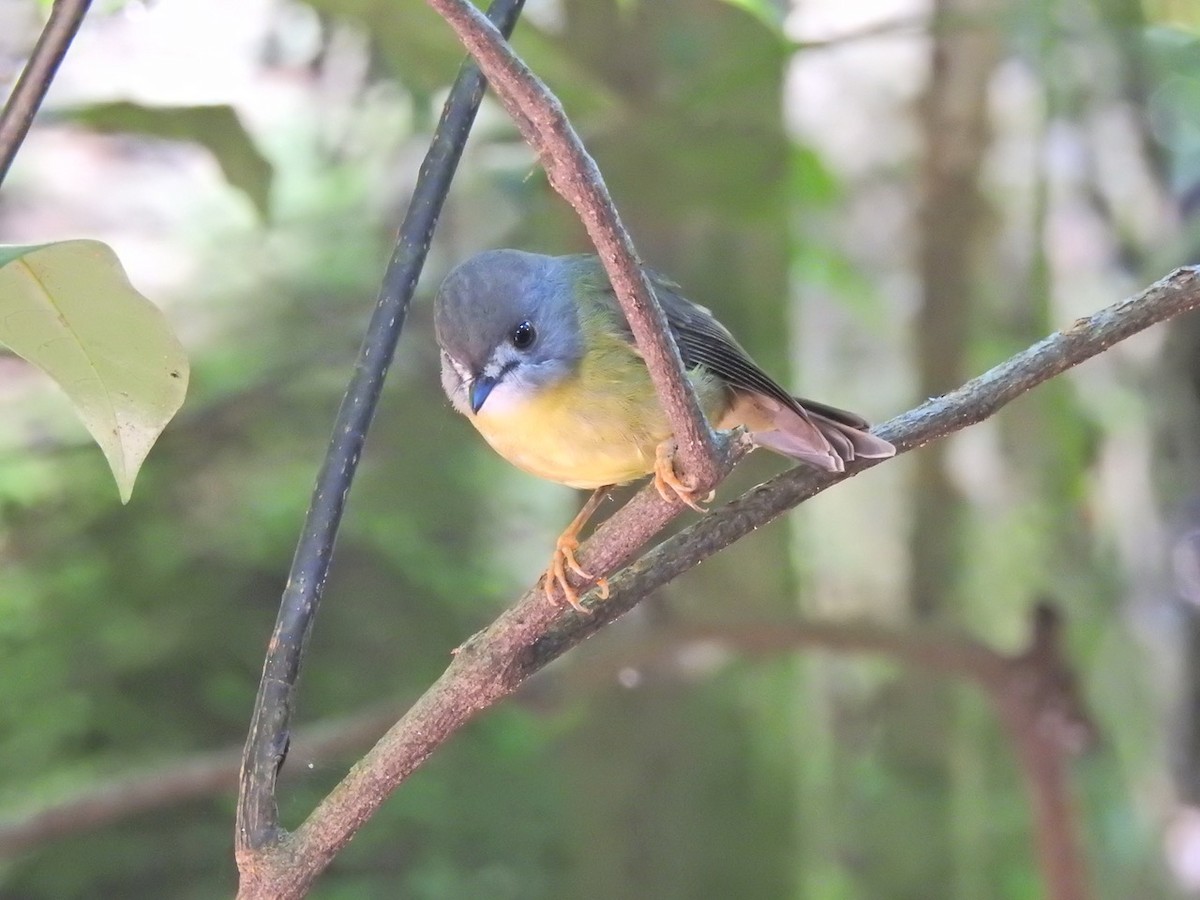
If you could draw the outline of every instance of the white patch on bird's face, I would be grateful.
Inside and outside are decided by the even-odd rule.
[[[443,350],[442,355],[442,361],[450,366],[450,367],[459,378],[460,382],[467,383],[471,381],[471,374],[468,368],[458,360]]]
[[[520,379],[511,377],[511,372],[492,389],[476,416],[480,418],[503,417],[517,412],[534,397],[537,389]]]
[[[444,392],[451,402],[456,411],[464,415],[470,415],[469,392],[471,381],[471,376],[468,368],[444,350],[440,352],[441,364],[441,380]]]
[[[525,355],[505,343],[496,348],[484,368],[481,377],[496,379],[496,383],[476,415],[482,417],[503,416],[513,413],[530,400],[539,386],[530,380],[532,366]]]
[[[500,419],[519,412],[523,406],[536,398],[538,392],[558,382],[572,371],[570,362],[562,359],[546,359],[536,360],[508,345],[503,344],[496,347],[482,371],[476,376],[471,367],[442,349],[441,354],[441,377],[443,388],[456,410],[474,421],[481,419]],[[471,407],[472,395],[476,382],[481,379],[494,380],[494,385],[476,414]]]

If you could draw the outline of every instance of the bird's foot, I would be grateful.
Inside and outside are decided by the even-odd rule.
[[[596,490],[571,523],[557,539],[554,553],[543,577],[543,592],[552,603],[555,599],[555,588],[560,589],[567,602],[578,612],[590,614],[589,610],[580,603],[580,591],[570,582],[571,573],[586,581],[595,580],[600,592],[600,599],[607,599],[609,595],[608,579],[595,577],[581,566],[575,555],[580,546],[578,535],[608,492],[608,486]]]
[[[696,497],[695,486],[680,478],[675,471],[674,460],[677,447],[673,439],[668,439],[657,446],[654,473],[654,486],[662,498],[671,504],[677,499],[700,513],[706,513],[707,510]],[[705,502],[710,501],[714,495],[711,491],[704,499]]]
[[[578,538],[568,530],[556,540],[556,547],[546,571],[543,582],[545,594],[552,602],[555,597],[555,587],[559,588],[567,602],[577,611],[586,614],[591,614],[589,610],[581,604],[579,590],[571,583],[569,572],[586,581],[594,580],[594,576],[580,566],[574,553],[581,546]],[[596,578],[596,583],[600,590],[600,599],[607,599],[609,595],[608,581],[604,578]]]

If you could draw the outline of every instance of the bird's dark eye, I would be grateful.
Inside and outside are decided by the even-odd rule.
[[[533,325],[528,321],[521,321],[513,330],[510,335],[510,341],[515,348],[522,350],[529,348],[534,342],[536,338],[536,331]]]

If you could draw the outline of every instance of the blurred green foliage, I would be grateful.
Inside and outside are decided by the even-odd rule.
[[[260,153],[232,107],[225,105],[158,107],[125,101],[105,102],[57,111],[62,116],[100,134],[134,134],[146,138],[193,142],[207,149],[220,166],[224,177],[230,185],[242,191],[264,218],[269,214],[271,174],[271,163]]]
[[[271,172],[269,218],[217,218],[200,202],[179,239],[195,272],[171,308],[193,356],[192,397],[146,464],[134,503],[120,508],[96,453],[66,440],[40,394],[15,398],[0,447],[0,822],[104,779],[243,741],[266,642],[318,461],[433,118],[462,53],[424,3],[319,0],[279,13],[278,44],[309,14],[321,38],[308,58],[261,65],[271,76],[311,80],[311,108],[270,128],[224,114],[194,134],[135,116],[103,117],[102,129],[200,141],[261,212]],[[679,652],[674,627],[841,614],[904,622],[904,461],[837,489],[714,559],[550,670],[444,747],[387,803],[319,882],[314,898],[502,898],[1030,898],[1042,896],[1020,773],[986,702],[965,686],[940,691],[880,660]],[[906,307],[912,272],[869,244],[911,190],[920,160],[864,172],[785,121],[786,86],[796,60],[780,4],[747,0],[565,0],[519,26],[515,45],[559,94],[602,170],[643,256],[716,311],[766,366],[808,393],[880,418],[912,402]],[[300,684],[300,724],[415,695],[443,670],[451,651],[537,575],[575,498],[507,467],[449,408],[440,391],[427,299],[443,271],[477,248],[510,244],[554,253],[585,247],[581,230],[496,106],[486,107],[453,191],[359,474]],[[1141,795],[1162,788],[1161,692],[1120,609],[1132,574],[1099,507],[1098,448],[1130,426],[1113,412],[1141,402],[1126,384],[1092,395],[1065,381],[1019,403],[967,448],[968,549],[944,620],[1004,649],[1020,646],[1029,599],[1049,591],[1068,611],[1074,653],[1107,741],[1076,771],[1097,897],[1170,897],[1155,809]],[[222,793],[55,839],[0,864],[0,898],[215,897],[232,894],[233,797]],[[1053,117],[1077,121],[1056,80],[1108,24],[1104,5],[1062,0],[994,23]],[[1005,268],[999,232],[972,303],[978,319],[969,356],[981,368],[1054,326],[1048,279]],[[1194,35],[1168,30],[1168,17],[1124,35],[1154,59],[1149,104],[1178,129],[1175,79],[1195,80]],[[285,825],[296,825],[358,755],[288,762],[281,801]],[[779,469],[782,461],[753,457],[734,476],[725,496]],[[1060,20],[1080,30],[1069,47],[1038,57],[1045,34]],[[1037,245],[1044,223],[1031,217],[1011,242]],[[73,113],[79,123],[128,106],[123,101]],[[650,639],[662,645],[649,660],[625,654]]]

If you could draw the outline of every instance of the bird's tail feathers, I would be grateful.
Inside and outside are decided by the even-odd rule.
[[[738,392],[735,403],[719,425],[724,428],[743,424],[757,445],[828,471],[839,472],[844,471],[844,464],[858,458],[878,459],[892,457],[896,450],[890,443],[868,432],[868,424],[856,415],[835,408],[805,400],[798,400],[802,413],[772,398],[758,393]]]

